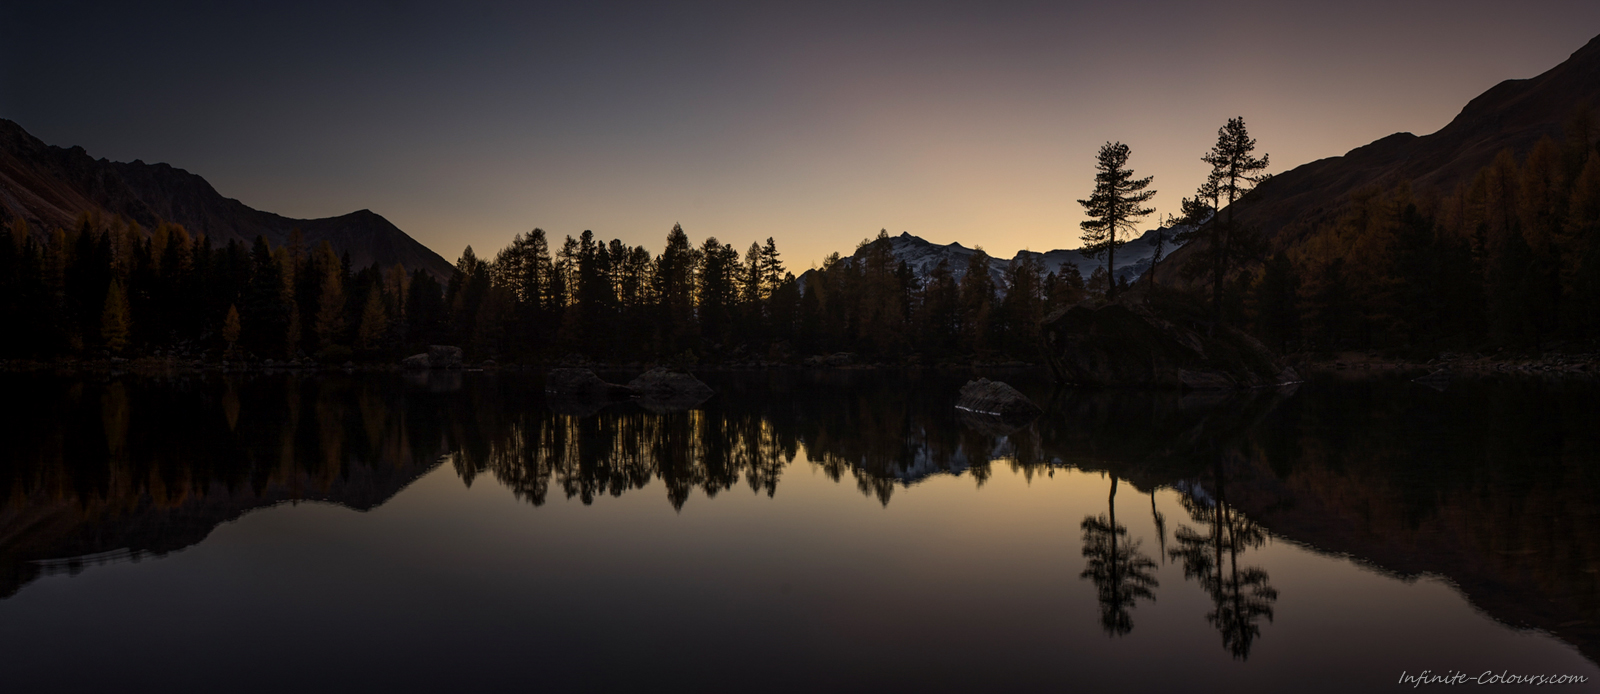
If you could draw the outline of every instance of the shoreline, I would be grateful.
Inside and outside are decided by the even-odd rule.
[[[449,368],[423,369],[407,368],[396,362],[345,362],[338,364],[296,360],[204,360],[175,357],[99,358],[95,359],[60,358],[46,361],[19,359],[0,360],[0,374],[49,373],[60,375],[123,375],[168,376],[190,374],[314,374],[330,372],[356,373],[507,372],[541,372],[556,368],[586,368],[597,372],[644,371],[659,366],[711,372],[764,371],[953,370],[1022,370],[1047,368],[1042,364],[1014,361],[941,362],[934,364],[907,362],[860,362],[850,359],[814,357],[794,362],[756,361],[712,364],[674,365],[664,361],[602,362],[568,359],[546,361],[499,363],[491,359]],[[1389,357],[1373,352],[1347,352],[1330,355],[1288,355],[1283,361],[1304,376],[1329,376],[1345,379],[1396,377],[1422,382],[1459,378],[1522,377],[1544,380],[1600,380],[1600,353],[1548,353],[1540,355],[1490,355],[1478,353],[1442,353],[1438,358],[1420,361]]]

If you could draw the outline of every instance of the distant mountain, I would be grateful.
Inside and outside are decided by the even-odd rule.
[[[180,224],[192,233],[204,233],[214,246],[236,240],[251,244],[258,235],[279,246],[285,243],[292,229],[299,227],[309,245],[328,240],[337,251],[349,253],[355,266],[404,264],[409,269],[423,269],[442,279],[450,276],[452,264],[412,238],[378,214],[362,210],[337,217],[301,220],[257,210],[218,193],[204,178],[165,164],[125,163],[91,158],[81,146],[68,149],[46,145],[14,122],[0,118],[0,224],[20,216],[39,234],[72,225],[79,214],[88,211],[124,216],[149,229],[163,221]]]
[[[1543,137],[1564,138],[1563,126],[1583,104],[1600,109],[1600,36],[1571,55],[1568,60],[1534,78],[1503,81],[1469,102],[1454,120],[1435,133],[1419,137],[1407,132],[1391,135],[1338,156],[1312,162],[1270,178],[1237,205],[1237,219],[1262,230],[1275,247],[1287,247],[1342,211],[1354,191],[1375,187],[1388,188],[1409,181],[1415,193],[1423,196],[1448,194],[1489,163],[1505,148],[1522,157]],[[1174,253],[1174,269],[1195,251]]]
[[[895,262],[905,262],[920,279],[926,279],[941,260],[946,261],[953,276],[958,279],[965,274],[971,258],[978,252],[957,242],[939,246],[917,236],[905,232],[889,239]],[[1026,257],[1040,259],[1046,273],[1059,273],[1064,265],[1070,263],[1075,265],[1080,276],[1086,280],[1093,271],[1104,263],[1104,259],[1086,259],[1080,250],[1054,250],[1043,253],[1024,250],[1012,258],[990,258],[989,273],[1003,293],[1005,285],[1002,280],[1010,262]],[[1143,275],[1150,267],[1155,248],[1151,244],[1157,230],[1146,230],[1139,238],[1131,241],[1117,251],[1114,276],[1132,281]],[[867,247],[863,246],[845,262],[864,262]],[[1175,230],[1166,227],[1168,252],[1174,247],[1171,237]],[[804,274],[801,279],[803,288],[806,278]]]

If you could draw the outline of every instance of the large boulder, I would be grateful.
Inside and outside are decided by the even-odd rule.
[[[715,391],[689,373],[658,367],[648,371],[631,381],[627,386],[642,396],[662,400],[682,400],[697,399],[701,401],[711,396]]]
[[[558,368],[552,370],[546,375],[545,390],[547,394],[560,398],[585,399],[617,399],[630,397],[636,394],[632,388],[607,382],[601,379],[588,369],[576,368]]]
[[[1011,386],[1003,382],[981,378],[974,381],[970,381],[961,388],[956,408],[967,413],[1003,418],[1008,420],[1029,419],[1043,412],[1035,403]]]
[[[428,354],[423,353],[407,357],[401,360],[401,366],[406,369],[411,370],[424,370],[432,368],[431,362]]]
[[[463,364],[463,353],[460,347],[440,345],[431,345],[427,353],[412,355],[401,360],[401,367],[411,370],[461,368]]]
[[[463,353],[461,348],[455,346],[439,345],[430,345],[428,353],[429,361],[432,368],[461,368],[463,364]]]
[[[1205,324],[1195,316],[1204,313],[1177,306],[1154,308],[1139,294],[1130,294],[1114,302],[1087,302],[1055,311],[1041,323],[1046,359],[1057,382],[1075,385],[1168,388],[1191,390],[1221,390],[1278,384],[1282,368],[1270,350],[1249,335],[1225,326]]]

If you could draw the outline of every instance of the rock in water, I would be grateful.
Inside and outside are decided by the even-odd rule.
[[[423,370],[431,368],[431,363],[428,354],[423,353],[414,355],[407,357],[401,361],[401,366],[409,370]]]
[[[690,374],[658,367],[648,371],[631,381],[627,386],[644,396],[665,400],[678,400],[697,399],[701,401],[711,396],[714,392],[711,388]]]
[[[460,347],[443,345],[430,345],[428,355],[431,368],[460,368],[463,363],[463,353]]]
[[[545,393],[561,398],[603,399],[614,398],[625,398],[635,394],[634,390],[628,387],[609,383],[601,379],[588,369],[574,368],[558,368],[550,371],[546,378],[545,385]]]
[[[461,368],[463,364],[463,353],[460,347],[439,345],[431,345],[427,353],[412,355],[401,360],[401,366],[407,369],[438,369]]]
[[[1086,302],[1054,312],[1041,323],[1046,359],[1057,382],[1074,385],[1171,388],[1189,390],[1218,390],[1276,385],[1281,370],[1274,355],[1254,337],[1225,326],[1207,326],[1175,309],[1159,313],[1134,296],[1125,295],[1114,303],[1093,304]]]
[[[981,378],[974,381],[970,381],[961,388],[957,409],[974,414],[994,416],[1008,420],[1030,419],[1043,411],[1024,395],[1006,383]]]

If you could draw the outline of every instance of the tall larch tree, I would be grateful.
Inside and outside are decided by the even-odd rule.
[[[1219,321],[1222,315],[1224,282],[1229,272],[1242,264],[1256,259],[1260,253],[1258,235],[1251,229],[1242,229],[1235,221],[1235,203],[1269,177],[1265,172],[1269,165],[1269,155],[1255,156],[1256,140],[1250,138],[1243,117],[1231,119],[1219,129],[1217,142],[1201,159],[1213,168],[1193,199],[1185,199],[1183,220],[1190,228],[1176,237],[1182,242],[1197,239],[1204,241],[1203,262],[1198,267],[1211,275],[1213,310]]]
[[[131,325],[129,305],[120,281],[113,279],[109,285],[101,318],[101,331],[102,342],[108,350],[115,354],[126,348]]]
[[[1094,190],[1088,198],[1078,200],[1089,218],[1081,223],[1084,256],[1090,258],[1104,257],[1108,275],[1114,272],[1114,256],[1117,249],[1126,244],[1130,235],[1137,235],[1136,221],[1154,212],[1153,208],[1143,207],[1157,192],[1148,188],[1154,177],[1134,178],[1132,170],[1127,167],[1130,151],[1128,146],[1119,142],[1106,142],[1097,154]],[[1109,299],[1114,296],[1115,283],[1107,293]]]

